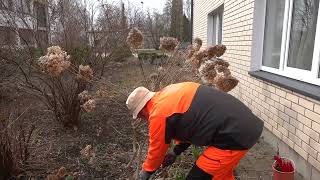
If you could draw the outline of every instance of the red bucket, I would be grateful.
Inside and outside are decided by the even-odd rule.
[[[273,180],[294,180],[295,166],[294,162],[291,160],[286,158],[282,158],[286,160],[286,161],[290,161],[292,163],[294,170],[291,172],[283,172],[279,171],[275,168],[276,162],[276,161],[274,162],[272,166],[273,172]]]

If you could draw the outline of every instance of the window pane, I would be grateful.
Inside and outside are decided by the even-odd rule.
[[[266,18],[264,40],[263,62],[263,66],[265,66],[275,68],[279,68],[280,60],[281,47],[282,37],[283,24],[284,14],[285,4],[285,0],[267,0],[266,14]]]
[[[295,0],[293,3],[292,21],[291,28],[290,42],[289,47],[288,66],[291,67],[307,70],[311,70],[312,64],[313,53],[315,36],[318,12],[319,0]]]
[[[221,44],[222,42],[222,28],[223,16],[223,12],[221,12],[217,15],[219,15],[219,25],[218,40],[218,44]]]
[[[217,38],[216,40],[217,34],[217,30],[218,26],[217,28],[217,23],[218,19],[217,21],[217,15],[214,15],[213,18],[213,34],[212,38],[214,38],[212,40],[213,44],[217,44]]]

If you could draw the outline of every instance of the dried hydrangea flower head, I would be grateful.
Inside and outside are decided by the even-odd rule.
[[[214,80],[217,75],[216,69],[215,68],[216,64],[212,61],[209,60],[207,61],[200,66],[199,70],[199,74],[201,78],[204,82],[204,83],[208,84],[209,82],[209,84],[214,82]]]
[[[131,47],[133,49],[137,49],[142,47],[143,43],[143,35],[140,30],[139,30],[136,28],[132,28],[129,33],[126,41],[130,48]]]
[[[199,51],[202,45],[202,40],[201,39],[197,37],[197,38],[194,39],[193,44],[193,48],[195,51]]]
[[[193,58],[192,57],[196,51],[193,46],[194,45],[189,45],[187,49],[187,59]]]
[[[153,81],[155,81],[159,76],[159,74],[157,73],[154,73],[150,74],[149,78]]]
[[[69,68],[70,64],[71,64],[69,60],[70,56],[58,46],[54,46],[50,47],[46,50],[48,51],[46,55],[40,57],[38,61],[39,66],[40,66],[43,71],[51,76],[55,76],[53,77],[59,76],[62,72],[68,68]]]
[[[81,107],[87,112],[91,112],[95,109],[96,105],[96,104],[95,100],[91,99],[90,99],[84,103]]]
[[[176,38],[170,37],[161,37],[160,40],[160,45],[159,49],[162,50],[171,52],[175,50],[179,43],[179,42]]]
[[[81,102],[85,102],[93,98],[92,97],[88,92],[89,91],[85,90],[79,94],[78,95],[79,98]]]
[[[77,75],[77,78],[82,81],[86,82],[90,82],[88,81],[92,80],[93,76],[93,71],[90,67],[89,65],[84,66],[82,65],[79,66],[79,71]]]
[[[231,90],[237,86],[239,81],[235,78],[233,76],[229,76],[220,75],[216,76],[215,80],[215,84],[216,88],[222,91],[227,92],[231,91]]]
[[[203,49],[202,51],[199,51],[195,52],[191,59],[190,58],[192,68],[194,72],[198,71],[198,70],[202,63],[206,61],[206,57],[207,57],[206,53]]]
[[[226,46],[224,45],[214,45],[216,46],[211,46],[208,48],[207,49],[207,53],[209,58],[218,57],[222,56],[225,52],[226,50]]]
[[[225,66],[225,67],[229,67],[229,63],[226,61],[222,59],[220,59],[216,58],[212,60],[218,65]]]
[[[95,156],[96,154],[92,146],[91,145],[87,145],[85,148],[80,151],[80,153],[82,156],[84,158],[88,160],[88,164],[91,164],[91,166],[94,162]]]
[[[62,166],[62,168],[61,166],[59,170],[58,171],[57,176],[60,176],[58,177],[63,178],[67,173],[66,168]]]

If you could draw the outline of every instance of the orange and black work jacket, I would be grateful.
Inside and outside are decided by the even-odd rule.
[[[168,86],[156,93],[154,97],[147,103],[146,107],[149,112],[149,148],[147,158],[143,165],[143,169],[150,172],[158,169],[162,162],[171,140],[176,140],[182,142],[187,142],[199,146],[213,146],[220,149],[227,150],[246,150],[252,147],[260,137],[263,127],[263,122],[259,119],[239,100],[228,94],[203,85],[191,82],[185,82]]]

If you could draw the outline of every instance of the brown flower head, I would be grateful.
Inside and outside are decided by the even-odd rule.
[[[226,61],[222,59],[214,58],[213,60],[217,65],[226,66],[224,67],[229,67],[229,63]]]
[[[67,172],[65,167],[61,167],[58,171],[57,176],[60,176],[58,177],[63,178],[67,173]]]
[[[155,81],[159,76],[159,74],[157,73],[154,73],[150,74],[149,78],[153,81]]]
[[[216,69],[215,68],[216,64],[212,61],[208,60],[210,61],[207,61],[200,66],[199,71],[200,76],[202,80],[206,83],[212,83],[217,75]]]
[[[95,100],[91,99],[90,99],[84,103],[81,107],[87,112],[91,112],[95,109],[96,105],[96,104]]]
[[[84,91],[79,94],[78,95],[79,98],[81,102],[85,102],[93,98],[92,97],[91,94],[90,96],[87,90],[86,90]]]
[[[144,39],[142,34],[141,31],[136,28],[132,28],[129,33],[126,41],[129,46],[134,49],[137,49],[142,47],[143,43],[143,39]]]
[[[189,59],[193,56],[196,51],[192,45],[189,45],[187,49],[187,59]]]
[[[226,50],[226,46],[222,45],[214,45],[216,46],[212,46],[208,48],[207,49],[207,53],[209,58],[218,57],[222,56],[225,52]]]
[[[179,42],[176,38],[170,37],[161,37],[160,40],[160,45],[159,49],[162,50],[172,52],[170,51],[174,51],[177,46],[178,46]]]
[[[197,38],[194,39],[193,44],[193,48],[195,51],[199,51],[202,45],[202,40],[201,39],[197,37]]]
[[[96,154],[92,146],[91,145],[87,145],[85,148],[80,151],[80,153],[84,159],[85,158],[87,161],[88,159],[88,164],[91,164],[91,166],[94,162],[95,156]]]
[[[216,70],[220,73],[225,72],[228,68],[228,67],[221,65],[217,64],[215,68],[216,68]]]
[[[70,56],[58,46],[51,46],[53,47],[49,47],[47,51],[48,51],[46,55],[39,58],[38,63],[42,70],[44,72],[50,75],[55,77],[60,75],[63,71],[67,69],[70,65],[71,64],[69,60]]]
[[[79,71],[77,75],[77,77],[78,79],[83,81],[86,82],[90,82],[88,81],[92,80],[93,76],[93,71],[90,67],[89,65],[84,66],[82,65],[79,66]]]
[[[231,90],[237,86],[239,81],[235,78],[231,76],[218,75],[215,79],[215,84],[216,88],[222,91],[227,92],[231,91]]]
[[[207,56],[205,51],[203,49],[202,51],[198,51],[194,53],[193,57],[190,59],[193,71],[195,72],[199,70],[198,69],[201,65],[203,63],[206,61],[206,56]]]

